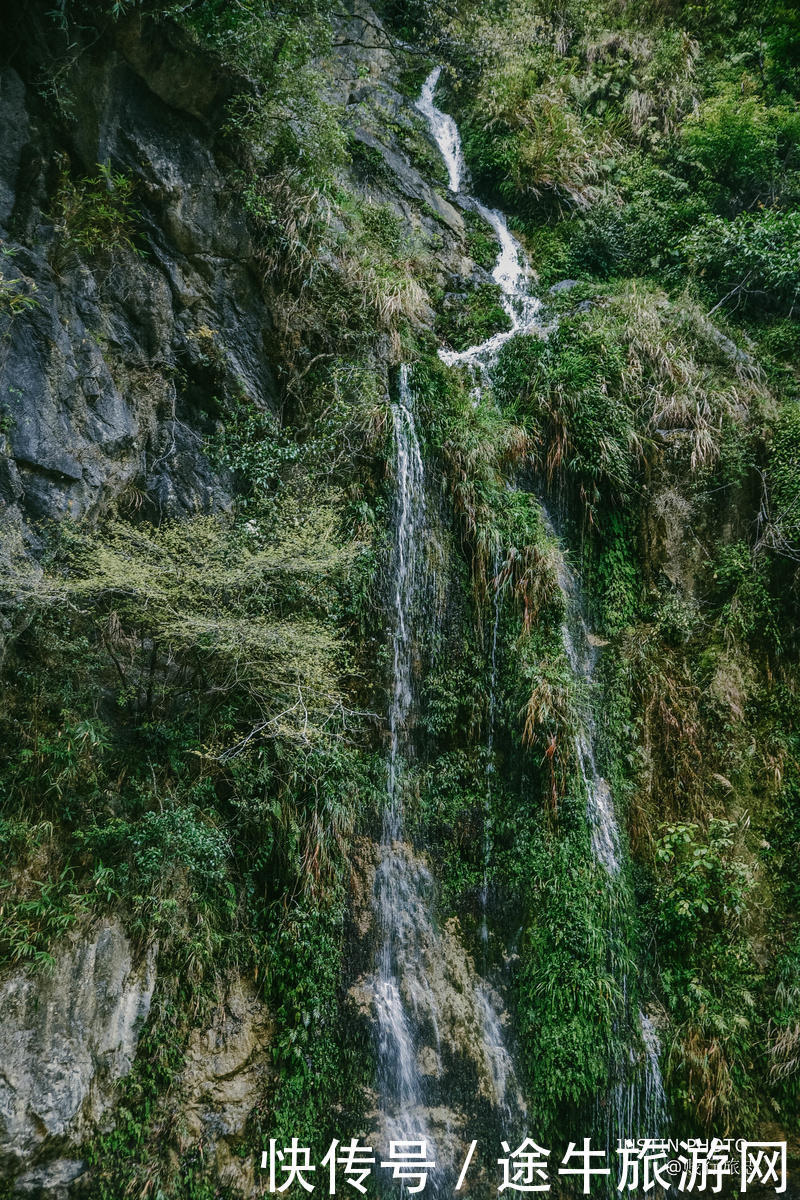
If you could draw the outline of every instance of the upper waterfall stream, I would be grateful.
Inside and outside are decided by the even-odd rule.
[[[449,365],[466,365],[489,378],[501,347],[511,338],[534,331],[545,332],[541,323],[541,301],[529,293],[530,270],[521,245],[509,230],[505,216],[498,210],[488,208],[471,196],[463,197],[481,214],[497,236],[500,248],[492,277],[500,288],[503,306],[511,322],[509,329],[461,352],[439,351],[440,358]],[[576,736],[576,754],[587,791],[587,807],[592,829],[592,845],[596,857],[612,875],[619,869],[619,834],[610,791],[595,762],[593,721],[589,717]],[[596,641],[584,621],[577,578],[562,555],[559,564],[558,581],[565,603],[566,621],[563,628],[564,644],[573,674],[590,686],[597,658]],[[466,171],[457,127],[453,119],[436,107],[433,97],[441,70],[438,66],[425,81],[418,107],[428,120],[434,137],[448,167],[451,191],[459,193]]]

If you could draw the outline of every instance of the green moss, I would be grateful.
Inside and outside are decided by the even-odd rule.
[[[777,549],[788,555],[794,554],[800,544],[800,513],[797,500],[797,480],[800,469],[800,404],[794,402],[788,404],[781,413],[775,427],[768,470],[771,510],[771,535],[775,541]]]
[[[543,1128],[564,1128],[580,1109],[591,1110],[595,1095],[609,1092],[627,1021],[622,981],[630,967],[630,950],[613,932],[619,917],[611,910],[617,905],[601,875],[604,869],[592,861],[585,833],[577,828],[559,839],[535,833],[527,850],[529,920],[525,931],[517,980],[517,1013],[532,1097],[536,1097],[537,1117]],[[585,800],[577,796],[573,802],[575,825],[585,824]]]

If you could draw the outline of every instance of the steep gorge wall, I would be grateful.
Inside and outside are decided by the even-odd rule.
[[[220,368],[227,381],[241,382],[258,405],[269,408],[276,400],[265,343],[271,323],[253,263],[253,246],[224,170],[212,151],[226,96],[219,70],[187,55],[187,47],[146,39],[131,28],[115,45],[86,50],[63,66],[64,115],[12,66],[4,67],[3,123],[13,133],[4,150],[4,276],[22,280],[36,302],[20,319],[6,313],[2,363],[10,384],[4,395],[6,430],[4,516],[23,544],[35,549],[31,521],[98,516],[132,484],[145,494],[153,512],[168,516],[230,507],[230,481],[211,468],[202,450],[202,434],[214,423],[213,398],[207,394],[203,330],[214,331],[226,349]],[[61,171],[96,178],[101,163],[136,180],[137,245],[112,245],[101,267],[88,268],[66,230],[53,227]],[[57,38],[42,16],[39,36]],[[28,34],[18,14],[19,39]],[[15,22],[8,16],[5,23],[13,38]]]

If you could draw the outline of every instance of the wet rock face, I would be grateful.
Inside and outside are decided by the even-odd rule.
[[[86,1166],[81,1160],[67,1159],[56,1159],[24,1173],[15,1180],[13,1196],[22,1200],[69,1200],[71,1185],[83,1175]]]
[[[15,196],[15,184],[19,169],[23,149],[29,138],[29,119],[25,104],[25,85],[15,70],[8,68],[0,71],[0,120],[4,132],[0,147],[0,222],[5,223],[12,214]]]
[[[433,885],[427,862],[409,844],[397,842],[393,848],[393,858],[404,863],[404,876],[416,882],[402,891],[408,907],[397,924],[392,949],[398,987],[406,1012],[413,1015],[412,1037],[416,1068],[422,1080],[419,1108],[409,1104],[401,1115],[383,1106],[376,1094],[374,1110],[368,1115],[377,1144],[387,1146],[391,1138],[410,1135],[407,1128],[428,1133],[436,1149],[436,1161],[446,1178],[456,1174],[472,1139],[481,1132],[492,1137],[501,1125],[506,1135],[525,1118],[525,1105],[505,1039],[509,1019],[501,996],[487,979],[481,977],[467,948],[458,921],[454,917],[440,924],[436,918]],[[376,871],[388,869],[376,849],[361,845],[353,856],[352,915],[360,936],[368,944],[381,938],[373,905]],[[366,972],[354,980],[349,993],[362,1019],[374,1027],[376,996],[373,977]],[[397,1116],[402,1116],[403,1132],[398,1131]]]
[[[0,568],[20,570],[20,560],[38,557],[41,521],[95,518],[128,493],[143,516],[154,519],[228,510],[232,506],[233,479],[207,454],[207,437],[217,428],[223,396],[244,396],[256,407],[275,409],[277,392],[269,353],[275,324],[239,194],[230,184],[230,164],[217,158],[233,82],[175,32],[160,26],[157,35],[133,17],[116,28],[113,46],[86,47],[62,80],[71,107],[67,123],[38,95],[39,66],[0,67],[0,123],[7,132],[0,151],[0,332]],[[344,25],[333,78],[351,137],[382,166],[369,180],[352,170],[372,202],[386,204],[396,213],[409,237],[437,239],[436,262],[447,275],[474,268],[463,256],[463,215],[433,182],[441,164],[414,104],[397,90],[385,34],[371,6],[359,0]],[[98,163],[133,180],[131,233],[137,250],[121,245],[88,253],[67,244],[54,225],[60,174],[66,164],[73,182],[98,177]],[[31,305],[13,308],[1,298],[4,287],[31,297]],[[40,0],[43,42],[54,26]],[[213,362],[201,336],[203,329],[213,333]]]
[[[130,1071],[141,1030],[148,1016],[155,983],[155,946],[138,961],[118,919],[107,919],[62,950],[51,973],[31,975],[21,972],[4,979],[0,987],[0,1174],[10,1175],[36,1162],[37,1167],[17,1183],[32,1194],[49,1175],[57,1186],[78,1174],[77,1167],[60,1153],[56,1162],[48,1161],[54,1153],[79,1145],[86,1130],[96,1126],[113,1103],[115,1083]]]

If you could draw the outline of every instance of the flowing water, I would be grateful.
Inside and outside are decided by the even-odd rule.
[[[374,888],[374,902],[381,939],[371,989],[378,1030],[378,1066],[382,1141],[425,1139],[428,1158],[440,1164],[447,1156],[442,1129],[444,1106],[436,1107],[437,1084],[443,1077],[443,1039],[451,1053],[463,1053],[474,1062],[482,1094],[503,1118],[521,1110],[521,1099],[504,1039],[498,998],[492,988],[475,974],[452,934],[437,928],[435,885],[426,864],[405,838],[403,811],[404,774],[411,750],[411,729],[415,713],[414,677],[418,643],[431,617],[426,555],[433,536],[426,510],[424,467],[415,423],[413,395],[408,367],[400,368],[397,398],[392,405],[396,483],[393,550],[391,568],[393,621],[391,698],[389,712],[389,747],[382,838]],[[440,1166],[430,1172],[426,1191],[434,1197],[442,1193],[448,1174]],[[436,1109],[436,1129],[431,1118]]]
[[[487,376],[503,345],[521,332],[528,332],[538,325],[542,302],[529,291],[529,268],[519,244],[509,230],[505,216],[501,211],[489,208],[472,196],[464,196],[470,207],[479,213],[496,234],[500,248],[492,277],[501,290],[501,304],[509,320],[509,328],[494,335],[486,341],[460,352],[440,350],[440,358],[449,365],[465,364]],[[458,129],[454,120],[436,107],[433,99],[442,68],[438,67],[426,78],[417,106],[428,121],[434,138],[447,166],[450,190],[459,196],[466,172]]]
[[[393,690],[389,714],[390,744],[388,798],[384,811],[384,841],[390,843],[399,837],[402,821],[402,807],[397,776],[401,743],[406,741],[407,726],[413,705],[413,644],[411,623],[419,610],[424,584],[424,569],[419,552],[425,543],[427,526],[423,463],[414,419],[408,367],[404,364],[399,371],[398,399],[392,406],[396,460],[396,499],[394,563],[392,573],[394,583]]]
[[[576,757],[587,797],[587,808],[593,853],[598,860],[613,877],[620,869],[619,833],[610,788],[598,770],[595,753],[597,734],[591,700],[595,668],[599,655],[599,643],[588,628],[584,617],[578,580],[562,554],[558,560],[558,583],[565,601],[565,621],[562,627],[562,639],[573,675],[583,686],[588,699],[575,740]],[[555,533],[551,520],[545,512],[546,525]]]
[[[417,105],[418,109],[427,119],[431,127],[433,135],[448,171],[450,191],[458,195],[466,170],[458,128],[453,118],[439,110],[434,103],[434,95],[441,73],[441,66],[434,69],[424,82]]]
[[[510,323],[508,329],[462,352],[440,350],[440,358],[449,365],[465,365],[473,372],[476,399],[480,401],[482,384],[491,382],[491,374],[502,346],[510,339],[524,333],[548,334],[542,322],[541,302],[530,294],[531,273],[521,246],[511,233],[504,215],[461,191],[467,176],[458,129],[453,119],[436,107],[434,97],[441,70],[437,67],[426,80],[418,103],[447,166],[450,189],[464,206],[479,212],[498,238],[499,253],[492,277],[501,289],[502,304]],[[564,598],[566,618],[562,629],[563,644],[574,676],[587,700],[575,741],[576,758],[585,789],[592,850],[613,885],[621,864],[620,836],[611,791],[596,762],[597,731],[591,701],[600,643],[591,633],[584,618],[579,582],[562,554],[557,579]],[[652,1021],[639,1010],[635,1023],[631,1018],[631,1042],[638,1041],[643,1049],[638,1055],[631,1047],[622,1070],[614,1069],[618,1078],[605,1102],[609,1137],[656,1136],[666,1127],[667,1106],[659,1064],[659,1042]],[[492,690],[490,700],[490,752],[493,735],[493,704],[498,612],[496,608],[492,655]],[[627,1003],[627,978],[621,982]],[[483,898],[485,927],[486,881]],[[490,851],[489,831],[484,846]],[[488,879],[488,862],[483,879]]]
[[[402,845],[402,750],[407,743],[409,719],[413,708],[413,654],[412,623],[425,581],[419,551],[425,540],[426,520],[423,465],[415,426],[407,366],[400,369],[398,400],[392,405],[396,461],[395,538],[393,566],[393,674],[389,718],[390,741],[381,856],[375,880],[375,900],[382,937],[373,992],[378,1026],[378,1064],[387,1138],[431,1137],[424,1118],[422,1090],[410,1015],[401,993],[401,981],[409,991],[417,1008],[425,998],[427,980],[418,943],[422,925],[427,927],[433,885],[423,866],[415,864]]]

